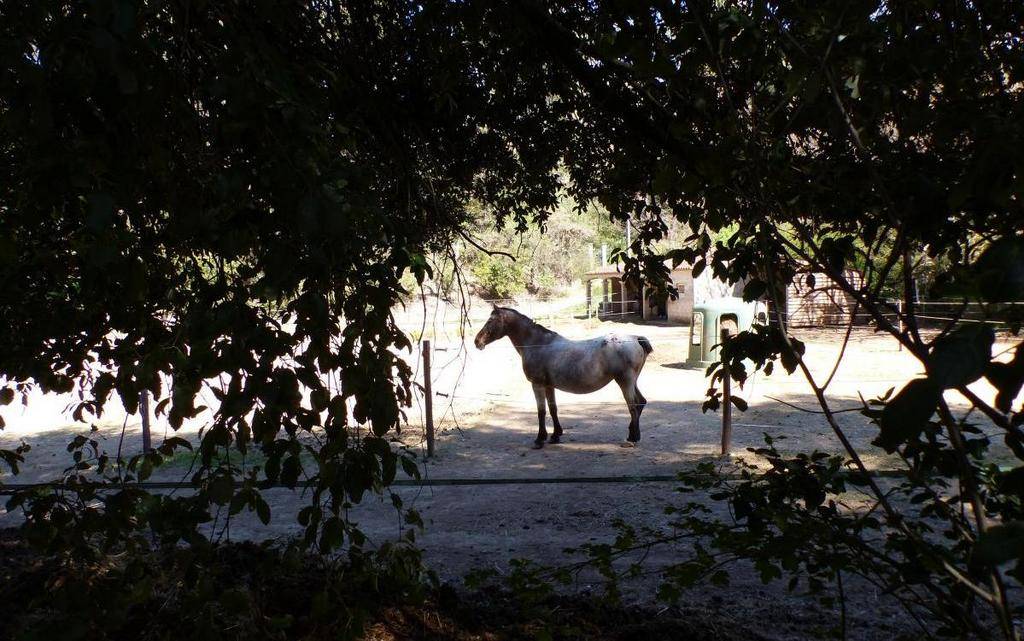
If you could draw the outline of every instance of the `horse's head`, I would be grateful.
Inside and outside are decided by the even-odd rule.
[[[488,344],[502,338],[508,334],[507,322],[502,308],[495,306],[490,316],[487,321],[477,334],[474,340],[476,347],[481,350]]]

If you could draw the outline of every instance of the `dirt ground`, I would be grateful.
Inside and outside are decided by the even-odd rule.
[[[522,375],[518,356],[506,339],[480,352],[459,337],[455,324],[436,320],[419,335],[433,340],[434,413],[438,428],[437,455],[424,464],[424,476],[434,479],[513,479],[669,475],[718,453],[722,417],[700,412],[707,384],[703,371],[683,368],[688,346],[688,327],[565,319],[548,325],[571,338],[609,333],[646,335],[655,347],[638,382],[649,403],[641,420],[642,440],[638,448],[622,448],[629,414],[615,384],[585,397],[558,393],[559,415],[566,433],[562,443],[533,451],[536,417],[532,389]],[[427,527],[419,537],[427,562],[446,580],[458,583],[471,568],[490,567],[506,573],[510,558],[527,558],[540,563],[566,563],[562,549],[613,537],[612,519],[620,518],[636,526],[665,527],[669,521],[662,508],[679,500],[672,483],[654,482],[515,484],[396,489],[397,493],[423,514]],[[797,410],[779,401],[813,411],[819,408],[800,374],[788,375],[779,367],[771,376],[756,375],[737,393],[750,403],[747,412],[734,412],[733,455],[762,444],[764,432],[781,441],[780,450],[839,452],[839,442],[820,415]],[[786,595],[779,585],[762,586],[753,572],[740,570],[729,588],[695,591],[689,606],[724,619],[764,620],[767,639],[798,639],[821,631],[820,617],[834,616],[808,597]],[[919,374],[922,367],[889,337],[858,329],[827,391],[833,409],[859,408],[860,397],[873,398]],[[70,424],[63,410],[71,399],[35,396],[26,408],[3,414],[9,427],[0,437],[0,447],[9,448],[23,439],[34,447],[22,474],[4,482],[30,482],[56,479],[70,460],[64,447],[74,434],[88,431],[87,426]],[[851,591],[850,625],[856,639],[888,639],[908,629],[908,622],[895,603],[865,585]],[[304,499],[285,489],[266,492],[275,517],[266,528],[247,515],[231,524],[231,537],[261,539],[293,536],[301,530],[293,518]],[[794,330],[807,346],[806,361],[819,382],[828,377],[840,348],[841,330]],[[400,535],[399,522],[389,500],[369,500],[351,513],[375,542]],[[138,417],[126,417],[115,402],[96,432],[113,452],[123,428],[127,450],[139,448]],[[839,421],[854,445],[866,452],[877,431],[859,412],[839,413]],[[411,409],[401,442],[422,453],[422,405]],[[631,584],[626,601],[650,604],[658,583],[653,573]],[[653,571],[671,562],[686,550],[664,548],[646,559]],[[601,589],[595,577],[582,577],[576,588],[582,595]],[[175,480],[185,473],[185,463],[160,470],[159,478]],[[983,379],[971,387],[983,399],[992,399],[995,391]],[[893,463],[878,455],[866,457],[869,465],[882,470]],[[202,415],[184,427],[181,434],[194,436],[204,419]],[[956,413],[967,411],[963,400],[951,393],[946,396]],[[17,524],[18,514],[0,516],[0,526]],[[1012,344],[1001,338],[994,352],[1006,350]],[[1004,457],[1001,443],[993,440],[996,457]],[[155,441],[164,433],[163,423],[157,422]],[[557,306],[539,311],[543,313],[558,316]],[[994,433],[994,426],[978,423],[983,430]]]

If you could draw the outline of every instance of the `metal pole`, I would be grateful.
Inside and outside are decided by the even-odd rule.
[[[591,289],[592,281],[590,280],[585,280],[586,294],[586,309],[587,319],[591,318],[592,294],[591,295],[592,287]]]
[[[149,393],[147,389],[140,392],[139,401],[139,411],[141,416],[142,432],[143,452],[149,452],[152,450],[150,417],[149,406]]]
[[[602,279],[602,304],[598,308],[598,315],[599,319],[603,310],[606,314],[610,308],[608,304],[609,300],[608,289],[609,289],[608,285],[609,283],[608,279]]]
[[[432,457],[434,453],[434,443],[435,439],[432,406],[431,368],[430,364],[431,344],[430,340],[423,340],[422,351],[424,370],[425,417],[425,425],[427,445],[427,458]]]
[[[731,378],[727,364],[723,363],[722,396],[722,423],[721,446],[721,456],[728,456],[731,448],[732,425]],[[727,328],[721,328],[721,343],[723,347],[730,336],[730,330]],[[722,349],[720,346],[719,351],[719,356],[721,356]]]

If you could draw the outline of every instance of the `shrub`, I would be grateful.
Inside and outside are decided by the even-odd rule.
[[[489,297],[498,298],[509,298],[524,291],[527,283],[527,279],[522,267],[519,263],[500,256],[483,255],[473,266],[472,271],[476,280],[476,284],[482,294]]]

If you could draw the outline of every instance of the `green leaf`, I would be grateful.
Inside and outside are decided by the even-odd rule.
[[[767,584],[774,580],[782,577],[782,573],[778,566],[763,558],[759,558],[755,563],[755,566],[760,576],[762,583]]]
[[[664,258],[671,260],[672,266],[673,268],[677,267],[681,264],[687,262],[691,256],[692,252],[686,249],[673,249],[664,254]]]
[[[114,209],[114,201],[110,194],[106,193],[94,193],[89,198],[89,207],[86,219],[87,227],[92,231],[96,233],[100,233],[106,230],[113,223]]]
[[[821,243],[821,250],[827,267],[831,273],[840,274],[844,271],[846,264],[854,258],[855,254],[853,239],[849,237],[827,237]]]
[[[767,291],[768,285],[764,281],[757,279],[751,279],[744,287],[742,297],[744,301],[754,301],[762,298]]]
[[[255,493],[253,497],[253,502],[254,502],[257,515],[261,522],[265,525],[269,524],[271,517],[271,511],[269,505],[259,493]]]
[[[401,456],[400,458],[402,469],[408,477],[420,480],[420,471],[415,461],[410,456]]]
[[[1024,349],[1024,343],[1020,343],[1016,348],[1014,359],[1009,363],[990,362],[985,370],[985,377],[998,391],[995,401],[996,408],[1005,413],[1011,410],[1012,404],[1024,386]]]
[[[791,374],[795,371],[799,364],[800,358],[805,352],[805,347],[803,342],[791,337],[789,342],[792,346],[792,350],[788,345],[783,344],[780,348],[779,356],[780,361],[787,373]]]
[[[995,241],[985,250],[974,264],[973,269],[981,296],[989,301],[1014,301],[1024,299],[1024,237],[1009,237]]]
[[[994,567],[1016,559],[1024,558],[1024,522],[1018,521],[1012,521],[1007,523],[993,526],[978,537],[972,555],[972,563],[986,567]]]
[[[344,526],[341,520],[337,517],[331,517],[324,522],[319,544],[322,552],[328,552],[341,546],[344,540]]]
[[[211,501],[219,505],[225,505],[229,503],[233,494],[233,479],[228,475],[218,475],[209,483],[209,493]]]
[[[250,598],[248,592],[242,588],[232,588],[223,592],[218,600],[228,613],[237,616],[242,614],[250,608]]]
[[[172,436],[164,440],[164,445],[172,450],[179,447],[192,451],[194,446],[187,440],[181,437]]]
[[[283,631],[291,628],[294,623],[294,617],[290,614],[286,614],[281,616],[267,618],[267,624],[272,630],[279,631]]]
[[[279,449],[270,454],[264,464],[263,468],[267,481],[272,482],[277,482],[280,476],[282,460],[283,455]]]
[[[302,467],[300,457],[295,454],[284,459],[280,475],[280,482],[287,487],[294,488],[302,472]]]
[[[974,324],[957,329],[934,344],[927,361],[928,378],[941,389],[949,389],[969,384],[984,375],[991,359],[991,351],[995,338],[995,334],[992,328],[984,324]]]
[[[1024,466],[1020,466],[1008,471],[999,473],[994,477],[1000,492],[1017,496],[1019,498],[1024,498]]]
[[[248,488],[244,488],[233,496],[229,504],[229,514],[234,515],[240,512],[250,501],[252,490]]]
[[[138,477],[140,481],[144,481],[151,476],[153,469],[153,463],[149,456],[144,456],[141,460],[138,470]]]
[[[398,456],[390,452],[389,452],[381,457],[381,482],[385,485],[389,485],[394,481],[397,471],[397,460]]]
[[[874,443],[889,453],[895,452],[898,447],[918,438],[932,416],[941,397],[941,388],[929,379],[913,379],[884,407],[879,421],[880,433]]]

